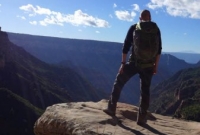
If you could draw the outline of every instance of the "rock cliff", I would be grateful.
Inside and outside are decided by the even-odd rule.
[[[35,135],[148,135],[153,135],[157,134],[162,135],[187,135],[189,134],[196,135],[200,134],[200,123],[194,122],[185,121],[171,118],[171,117],[148,113],[148,120],[147,125],[141,127],[136,124],[136,118],[138,107],[127,104],[122,103],[118,103],[116,117],[112,117],[104,113],[102,109],[106,107],[108,101],[102,100],[98,102],[76,102],[56,104],[48,107],[44,113],[35,123],[34,127],[34,131]]]

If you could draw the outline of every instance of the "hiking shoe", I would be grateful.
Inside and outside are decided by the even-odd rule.
[[[143,114],[138,112],[137,119],[137,125],[138,125],[142,126],[146,124],[147,122],[146,114]]]
[[[109,107],[105,109],[103,109],[103,112],[107,113],[108,115],[115,116],[115,111],[111,110]]]
[[[147,121],[143,122],[139,121],[137,121],[137,125],[143,126],[146,125]]]
[[[114,104],[110,101],[112,100],[109,100],[107,106],[107,108],[102,110],[109,115],[114,116],[115,116],[116,108],[117,104]]]

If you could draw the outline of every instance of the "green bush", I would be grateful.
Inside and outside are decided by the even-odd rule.
[[[182,118],[186,119],[187,120],[191,120],[200,122],[200,105],[198,104],[194,104],[183,108],[181,111]]]

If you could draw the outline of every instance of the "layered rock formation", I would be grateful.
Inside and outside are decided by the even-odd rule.
[[[34,131],[35,135],[148,135],[153,135],[157,134],[162,135],[187,135],[189,134],[196,135],[200,134],[200,123],[194,122],[185,121],[171,118],[172,117],[163,116],[155,114],[148,113],[148,120],[147,125],[141,127],[136,124],[136,119],[138,107],[127,104],[122,103],[118,103],[116,117],[112,117],[104,113],[102,109],[106,107],[108,101],[102,100],[98,102],[76,102],[56,104],[48,107],[41,117],[35,122]]]

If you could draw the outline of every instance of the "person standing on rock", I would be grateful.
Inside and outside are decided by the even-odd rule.
[[[121,65],[120,67],[113,86],[111,95],[108,101],[108,105],[106,109],[103,109],[104,112],[112,116],[115,116],[117,104],[118,100],[119,100],[121,91],[123,87],[130,78],[137,74],[139,74],[140,80],[140,92],[141,90],[140,99],[140,103],[138,112],[137,117],[137,123],[138,125],[142,125],[146,123],[146,119],[147,111],[149,107],[150,97],[150,87],[152,78],[154,74],[156,74],[158,67],[158,65],[162,48],[161,35],[160,29],[159,28],[156,23],[151,21],[151,15],[149,10],[143,10],[140,15],[140,21],[130,27],[125,38],[122,51],[122,58]],[[130,56],[128,61],[126,62],[127,55],[131,47],[132,47]]]

